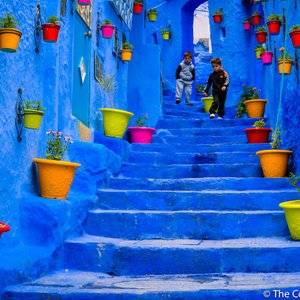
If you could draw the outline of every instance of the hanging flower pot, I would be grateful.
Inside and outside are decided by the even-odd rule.
[[[261,118],[264,116],[265,106],[267,102],[267,100],[263,99],[254,99],[250,100],[247,100],[243,102],[246,108],[247,112],[249,118]]]
[[[102,37],[105,38],[109,39],[112,38],[114,30],[114,26],[110,23],[112,22],[108,20],[104,20],[104,22],[101,27]]]
[[[169,40],[170,38],[170,32],[166,29],[162,29],[161,33],[162,35],[162,39],[165,40]]]
[[[249,31],[251,28],[251,23],[249,18],[247,21],[246,19],[243,23],[244,29],[245,31]]]
[[[0,238],[4,232],[6,232],[10,231],[10,226],[3,222],[0,222]]]
[[[289,59],[285,60],[280,60],[279,58],[278,63],[278,68],[279,74],[283,74],[282,73],[286,75],[290,75],[293,63],[293,60]]]
[[[209,113],[209,111],[213,101],[213,97],[202,97],[201,99],[203,103],[204,107],[204,111],[207,113]]]
[[[268,65],[272,64],[272,61],[273,53],[269,51],[268,51],[261,53],[261,57],[262,63],[264,65]]]
[[[157,11],[154,7],[154,9],[149,9],[147,13],[148,19],[150,22],[155,22],[157,18]]]
[[[255,25],[259,25],[261,21],[261,15],[260,17],[259,12],[255,11],[257,12],[254,12],[252,16],[251,15],[252,24]]]
[[[47,21],[50,23],[46,23],[42,24],[43,38],[44,41],[46,42],[50,42],[52,43],[57,42],[58,38],[59,31],[61,26],[58,23],[58,19],[56,16],[52,16],[47,19]]]
[[[45,108],[41,107],[40,101],[26,101],[24,104],[24,126],[25,128],[34,129],[39,129],[44,113],[43,111],[44,109]]]
[[[280,31],[281,21],[279,20],[274,20],[267,22],[269,34],[274,35],[278,35]]]
[[[256,46],[255,50],[255,54],[257,59],[261,59],[261,53],[265,52],[265,48],[261,46]]]
[[[123,110],[108,108],[101,108],[100,110],[102,114],[103,120],[104,135],[106,136],[118,138],[123,138],[124,135],[128,125],[129,120],[134,114],[130,112]]]
[[[265,27],[261,26],[263,27],[258,27],[256,33],[255,32],[256,38],[258,43],[265,43],[266,41],[267,33]]]
[[[91,4],[91,0],[78,0],[78,5],[84,6],[89,5]]]
[[[292,43],[293,45],[296,49],[300,48],[300,25],[296,25],[294,26],[289,30],[291,30],[289,34],[291,39],[292,39]]]
[[[143,1],[141,0],[135,0],[133,6],[133,12],[137,14],[141,14],[143,9]]]
[[[223,15],[223,11],[221,10],[217,10],[214,12],[213,19],[215,23],[220,23],[222,20]]]

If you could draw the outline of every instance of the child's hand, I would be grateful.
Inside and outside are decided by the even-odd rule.
[[[226,86],[222,86],[221,90],[224,91],[226,91]]]
[[[208,95],[205,91],[203,94],[206,98]]]

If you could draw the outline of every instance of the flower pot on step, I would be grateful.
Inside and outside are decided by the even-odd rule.
[[[0,238],[4,232],[8,232],[10,230],[10,226],[3,222],[0,222]]]
[[[300,49],[300,30],[294,30],[289,33],[291,40],[292,38],[292,43],[294,47],[298,49],[299,47]]]
[[[46,159],[38,158],[34,158],[34,162],[37,164],[38,170],[38,176],[40,187],[40,195],[45,198],[63,199],[62,200],[66,199],[67,195],[69,191],[75,174],[76,168],[80,167],[82,164],[65,161]]]
[[[259,156],[262,169],[264,176],[264,177],[271,178],[285,177],[287,173],[289,156],[293,153],[293,152],[289,150],[269,149],[271,150],[261,150],[255,153]]]
[[[123,110],[108,108],[101,108],[100,110],[102,114],[103,120],[104,135],[106,136],[118,138],[123,138],[124,135],[128,125],[128,123],[130,119],[134,114],[130,112]]]
[[[148,127],[134,126],[133,127],[129,127],[128,130],[130,131],[131,141],[132,143],[149,144],[152,142],[153,133],[155,132],[155,128]]]
[[[22,32],[16,29],[12,28],[1,28],[0,31],[0,50],[6,52],[16,52],[17,49],[19,44],[20,39],[22,35]]]
[[[280,31],[281,21],[279,20],[271,20],[273,21],[268,21],[267,23],[270,36],[271,35],[278,35]]]
[[[293,63],[293,60],[288,59],[286,60],[278,60],[278,68],[279,74],[285,73],[283,74],[287,75],[290,75]]]
[[[261,118],[264,116],[265,106],[267,102],[267,100],[263,99],[254,99],[252,100],[248,100],[244,101],[244,105],[246,106],[247,112],[249,118]]]
[[[42,24],[43,38],[43,39],[45,42],[49,42],[53,43],[57,42],[58,38],[59,31],[61,26],[59,24],[49,23],[44,23],[46,24]]]
[[[263,65],[271,65],[272,63],[272,61],[273,53],[269,51],[265,51],[267,52],[262,52],[261,55],[261,60]]]
[[[114,26],[110,24],[103,24],[101,27],[102,37],[105,38],[109,39],[112,38],[114,30]]]
[[[209,111],[213,102],[213,97],[204,97],[200,99],[202,100],[204,107],[204,111],[207,113],[209,113]]]
[[[284,209],[286,221],[290,232],[291,238],[294,240],[300,240],[300,200],[295,200],[291,201],[288,201],[280,203],[279,206]]]
[[[24,109],[24,126],[25,128],[34,129],[39,129],[44,113],[43,111],[39,111],[30,109]]]
[[[269,138],[269,134],[272,130],[269,128],[247,128],[243,131],[245,131],[247,138],[248,143],[267,143]]]

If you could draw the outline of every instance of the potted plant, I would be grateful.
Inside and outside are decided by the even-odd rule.
[[[259,25],[261,21],[261,17],[259,12],[258,11],[254,11],[256,12],[253,12],[252,17],[251,15],[252,24],[255,25]]]
[[[255,128],[247,128],[244,130],[246,134],[248,143],[265,143],[267,142],[269,137],[269,133],[272,131],[271,128],[265,128],[265,123],[263,119],[262,119],[254,122],[253,127]]]
[[[155,22],[157,18],[157,9],[155,8],[150,8],[147,12],[148,20],[152,22]]]
[[[131,137],[131,141],[132,143],[149,144],[152,142],[153,133],[155,132],[155,128],[152,128],[145,125],[148,119],[146,115],[145,117],[139,117],[135,120],[134,125],[137,125],[135,126],[129,127],[128,129],[130,132]]]
[[[14,16],[9,13],[7,13],[1,18],[0,19],[0,50],[4,51],[5,52],[16,52],[17,49],[19,44],[20,39],[22,35],[22,32],[17,29],[16,28],[18,24],[19,24]]]
[[[44,110],[45,110],[41,105],[40,101],[25,101],[24,104],[24,127],[26,128],[35,129],[39,129],[41,124],[42,118],[44,114]]]
[[[168,29],[164,28],[161,30],[162,38],[164,40],[169,40],[170,38],[170,31]]]
[[[247,19],[246,17],[243,23],[244,29],[245,30],[247,31],[251,29],[251,19],[247,17]]]
[[[103,119],[103,123],[104,135],[110,137],[119,138],[123,138],[127,128],[129,120],[133,115],[133,113],[124,110],[116,109],[114,107],[113,99],[113,95],[117,89],[117,83],[115,79],[115,75],[103,74],[100,79],[99,83],[104,93],[107,95],[111,108],[101,108],[100,110],[102,114]]]
[[[299,47],[300,49],[300,24],[299,24],[292,26],[290,29],[290,30],[289,34],[291,39],[292,39],[292,43],[294,47],[298,49]]]
[[[40,195],[45,198],[49,198],[60,199],[64,200],[67,196],[70,188],[77,168],[81,166],[81,164],[61,160],[68,148],[68,144],[72,144],[73,143],[72,139],[68,136],[64,136],[62,132],[50,130],[46,133],[48,137],[46,149],[46,159],[40,158],[34,158],[34,162],[36,163],[38,170],[38,177],[40,188]]]
[[[280,206],[284,211],[286,220],[292,240],[300,240],[300,200],[293,200],[291,201],[286,201],[279,204],[279,208]],[[300,193],[300,189],[298,185],[298,184],[300,180],[300,176],[297,176],[293,173],[289,173],[290,177],[287,178],[288,182],[293,186],[295,187],[298,193]]]
[[[260,26],[262,27],[257,27],[255,35],[256,35],[257,42],[260,43],[265,43],[266,41],[267,34],[266,29],[264,26]]]
[[[143,9],[143,0],[135,0],[133,6],[133,12],[137,14],[141,14]]]
[[[254,50],[255,52],[255,54],[257,59],[261,59],[261,53],[265,52],[265,48],[263,46],[259,45],[257,46],[256,46]]]
[[[129,42],[125,42],[122,44],[122,48],[120,52],[121,52],[121,57],[122,61],[130,61],[132,56],[132,48],[133,48],[132,44],[128,43]]]
[[[209,95],[211,96],[203,97],[201,99],[203,103],[204,111],[207,113],[209,113],[209,111],[213,102],[213,96]]]
[[[78,5],[85,6],[86,6],[91,4],[91,0],[78,0]]]
[[[278,14],[272,14],[268,16],[268,20],[270,20],[267,22],[269,33],[269,34],[274,35],[278,35],[280,31],[281,21],[282,16]]]
[[[105,19],[101,27],[102,37],[105,38],[109,39],[112,38],[114,30],[114,27],[111,22],[112,21]]]
[[[52,15],[47,19],[48,23],[46,23],[42,24],[43,38],[44,41],[47,42],[53,42],[51,43],[57,42],[59,31],[61,26],[58,24],[59,20],[56,16]]]
[[[288,75],[291,73],[292,65],[293,65],[293,61],[294,60],[290,59],[290,54],[287,53],[286,54],[284,46],[279,49],[281,52],[281,53],[278,59],[278,68],[279,74],[283,74]]]
[[[3,222],[0,222],[0,238],[4,232],[6,232],[10,231],[10,226]]]
[[[223,15],[223,11],[221,10],[216,10],[215,12],[214,10],[213,19],[215,23],[220,23],[222,20]]]
[[[270,144],[273,149],[267,150],[261,150],[255,153],[260,157],[260,162],[264,176],[264,177],[273,178],[283,177],[286,176],[288,167],[288,161],[289,157],[293,152],[289,150],[282,150],[278,149],[279,145],[282,141],[280,139],[281,132],[279,127],[272,134],[272,140]]]
[[[261,60],[263,65],[268,65],[272,64],[272,60],[273,54],[271,51],[264,51],[266,52],[262,52],[261,55]]]

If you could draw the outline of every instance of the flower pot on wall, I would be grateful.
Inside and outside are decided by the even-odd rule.
[[[257,48],[259,49],[255,49],[255,54],[257,59],[261,59],[261,53],[262,53],[266,50],[262,48]]]
[[[77,168],[82,165],[78,163],[74,163],[66,161],[54,160],[48,159],[34,158],[34,162],[37,164],[38,170],[38,176],[40,187],[40,195],[45,198],[49,198],[60,199],[64,200],[67,196],[69,191]]]
[[[269,33],[269,34],[274,35],[278,35],[280,31],[281,21],[279,20],[273,20],[268,22],[267,22]]]
[[[251,29],[251,25],[250,21],[248,22],[243,22],[244,30],[247,31]]]
[[[43,38],[44,41],[47,42],[53,42],[51,43],[57,42],[58,38],[59,31],[61,26],[59,24],[49,23],[44,23],[46,24],[42,24]]]
[[[130,61],[132,56],[132,50],[128,49],[122,49],[121,52],[121,57],[122,61]]]
[[[169,40],[170,38],[170,33],[168,32],[163,32],[162,35],[162,39],[165,40]]]
[[[295,200],[291,201],[288,201],[280,203],[279,206],[284,209],[286,221],[290,232],[291,238],[294,240],[300,240],[300,200]]]
[[[78,0],[78,5],[87,6],[85,5],[90,5],[91,4],[91,0]]]
[[[264,65],[268,65],[272,64],[272,61],[273,53],[269,51],[261,53],[261,58],[263,66]]]
[[[258,43],[265,43],[266,41],[267,33],[265,32],[257,32],[255,33],[256,37]]]
[[[211,106],[213,101],[213,97],[204,97],[200,99],[202,100],[204,107],[204,111],[207,113],[209,113],[209,110]]]
[[[267,143],[269,138],[269,134],[272,130],[269,128],[247,128],[244,130],[247,136],[247,139],[248,143]]]
[[[292,72],[291,71],[293,63],[293,60],[287,59],[285,60],[278,60],[278,68],[279,74],[285,73],[283,74],[288,75]]]
[[[244,101],[244,105],[246,106],[247,112],[249,118],[261,118],[264,116],[265,106],[266,102],[267,104],[267,100],[261,99],[255,99],[251,100],[248,100]]]
[[[298,49],[299,47],[300,49],[300,30],[293,30],[295,31],[291,31],[289,34],[291,39],[292,39],[292,43],[294,47]]]
[[[217,15],[213,15],[213,19],[215,23],[220,23],[222,20],[222,15],[216,14]]]
[[[259,156],[262,169],[264,176],[264,177],[271,178],[285,177],[287,173],[289,156],[293,153],[293,152],[289,150],[269,149],[271,150],[261,150],[255,153]]]
[[[0,238],[4,232],[8,232],[10,230],[10,226],[3,222],[0,222]]]
[[[133,12],[137,14],[141,14],[143,9],[143,3],[135,2],[134,1],[133,8]]]
[[[109,108],[101,108],[100,110],[102,114],[103,120],[104,135],[106,136],[119,138],[123,138],[124,135],[128,125],[128,123],[130,119],[134,114],[130,112],[122,110]]]
[[[261,16],[259,15],[255,15],[251,17],[252,23],[254,25],[259,25],[261,21]]]
[[[108,39],[112,38],[114,30],[114,26],[110,24],[103,24],[101,27],[102,37],[104,38],[108,38]]]
[[[35,129],[39,129],[44,113],[43,111],[39,111],[30,109],[24,109],[24,127],[26,128]]]
[[[1,28],[0,31],[0,50],[4,51],[5,52],[16,52],[17,49],[19,44],[20,39],[22,35],[22,32],[16,29],[12,28]]]
[[[153,11],[154,12],[148,12],[148,20],[151,22],[155,22],[157,19],[157,12]]]
[[[129,127],[128,130],[130,131],[131,141],[132,143],[149,144],[152,142],[152,138],[154,131],[155,133],[155,128],[148,127],[134,126],[133,127]]]

